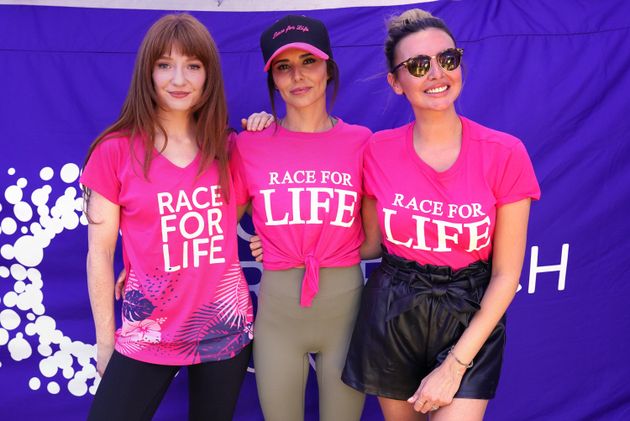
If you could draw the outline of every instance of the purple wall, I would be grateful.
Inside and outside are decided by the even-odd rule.
[[[465,85],[457,107],[460,113],[481,123],[520,136],[531,155],[543,193],[542,201],[533,204],[528,247],[520,289],[509,311],[508,345],[500,388],[487,413],[487,420],[529,420],[630,419],[629,355],[630,347],[629,277],[630,187],[630,3],[622,0],[481,1],[433,2],[421,5],[446,20],[465,52]],[[116,117],[127,90],[136,49],[146,29],[165,12],[13,6],[0,6],[0,146],[0,419],[84,419],[93,391],[94,337],[85,279],[86,228],[79,211],[77,175],[90,141]],[[382,47],[385,17],[406,7],[378,7],[306,12],[327,22],[343,85],[333,112],[345,120],[378,130],[407,123],[413,117],[407,102],[391,93],[386,81]],[[256,110],[269,109],[257,34],[284,12],[256,13],[193,13],[208,26],[221,50],[232,122]],[[173,384],[155,419],[179,419],[186,411],[184,372]],[[238,407],[237,420],[262,420],[252,374],[248,374]],[[308,419],[316,419],[316,389],[312,381],[307,392]],[[381,419],[375,400],[368,400],[364,420]],[[245,268],[254,293],[260,276],[257,265]],[[241,258],[250,260],[244,248]]]

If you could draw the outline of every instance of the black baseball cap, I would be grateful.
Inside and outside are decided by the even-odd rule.
[[[260,41],[263,57],[265,64],[264,71],[268,71],[271,65],[272,60],[279,54],[288,49],[293,48],[301,49],[309,52],[315,56],[325,60],[331,58],[332,54],[328,32],[324,24],[320,20],[297,15],[287,15],[276,22],[263,32]]]

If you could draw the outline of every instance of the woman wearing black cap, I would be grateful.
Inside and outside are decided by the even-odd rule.
[[[367,128],[348,124],[328,113],[327,106],[327,86],[333,86],[333,99],[338,85],[338,69],[333,60],[327,30],[320,21],[302,16],[287,16],[275,23],[262,34],[261,43],[272,106],[275,115],[274,99],[277,91],[286,104],[286,115],[269,128],[258,133],[243,132],[239,137],[231,160],[237,204],[243,206],[252,205],[254,225],[265,249],[264,270],[261,282],[255,332],[254,358],[259,395],[265,418],[271,421],[295,421],[304,417],[304,393],[309,367],[309,353],[315,354],[319,391],[321,420],[359,420],[365,395],[343,384],[340,377],[357,312],[363,284],[360,251],[364,236],[360,211],[362,198],[362,150],[371,133]]]

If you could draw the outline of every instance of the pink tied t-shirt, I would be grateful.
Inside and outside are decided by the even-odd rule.
[[[491,254],[497,207],[527,198],[539,199],[540,191],[531,162],[522,142],[511,135],[487,128],[461,116],[462,125],[462,143],[459,155],[451,167],[441,172],[436,171],[418,156],[413,145],[413,129],[415,122],[395,129],[382,131],[373,135],[365,151],[364,164],[364,180],[365,194],[377,200],[378,218],[384,244],[389,253],[424,264],[443,265],[458,269],[478,260],[488,261]]]
[[[227,203],[221,193],[216,163],[198,175],[199,155],[183,169],[156,152],[146,179],[138,159],[145,155],[140,141],[133,142],[135,156],[131,155],[130,141],[125,137],[115,137],[104,141],[96,147],[81,176],[81,183],[119,206],[123,255],[127,276],[122,306],[122,327],[116,331],[115,349],[122,354],[140,361],[166,365],[186,365],[232,358],[252,340],[253,309],[248,286],[238,260],[235,200]]]
[[[292,132],[274,125],[259,133],[247,132],[240,133],[231,157],[231,164],[237,203],[243,205],[251,201],[253,206],[252,217],[257,234],[261,237],[264,251],[263,267],[267,270],[284,270],[297,267],[305,267],[300,300],[301,306],[310,306],[319,289],[319,267],[336,267],[351,266],[360,262],[359,249],[364,237],[361,224],[360,207],[362,196],[362,154],[365,144],[371,133],[367,128],[348,124],[340,120],[330,131],[316,133]]]

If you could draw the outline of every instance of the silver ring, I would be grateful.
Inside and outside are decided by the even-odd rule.
[[[435,406],[435,405],[431,407],[431,411],[435,411],[439,409],[439,406]]]

